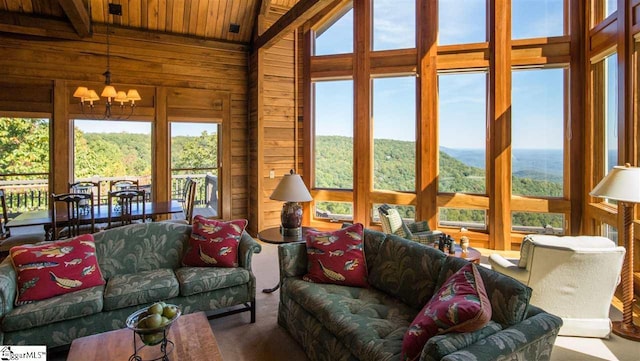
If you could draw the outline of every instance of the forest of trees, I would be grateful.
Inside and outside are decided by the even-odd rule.
[[[74,132],[75,156],[75,178],[129,176],[151,176],[151,136],[147,134],[119,133],[85,133],[76,128]],[[47,173],[49,165],[49,124],[47,120],[34,119],[0,118],[0,149],[3,155],[0,159],[0,174],[31,173]],[[381,139],[375,139],[374,144],[374,189],[413,192],[415,187],[415,142]],[[335,136],[317,136],[316,141],[316,188],[353,189],[353,141],[351,137]],[[205,131],[195,136],[172,136],[171,168],[216,168],[218,139],[217,133],[210,134]],[[486,194],[484,169],[467,165],[441,150],[440,160],[439,192],[451,193],[460,192]],[[562,182],[513,176],[513,194],[562,197]],[[562,229],[563,216],[526,212],[518,212],[513,215],[513,224],[542,227],[549,225]],[[444,209],[441,215],[442,220],[471,222],[485,224],[485,212],[476,210]],[[351,212],[351,204],[329,202],[322,202],[322,210],[331,214],[343,215]],[[406,218],[415,217],[415,209],[411,206],[399,207]],[[1,180],[24,179],[10,176],[2,176]]]

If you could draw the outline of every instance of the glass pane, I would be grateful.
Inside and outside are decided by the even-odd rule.
[[[439,163],[440,171],[438,188],[439,192],[451,193],[458,192],[482,194],[486,194],[486,152],[485,148],[486,140],[486,73],[467,73],[463,74],[441,74],[438,79],[439,93],[439,128],[440,158]]]
[[[373,112],[374,146],[374,174],[373,185],[374,189],[384,190],[407,191],[411,192],[415,191],[416,128],[415,77],[403,77],[401,78],[383,78],[373,79]]]
[[[543,37],[560,36],[564,35],[564,0],[512,0],[512,38],[517,39]]]
[[[335,18],[333,22],[316,31],[314,55],[325,55],[349,53],[353,53],[353,9],[349,7],[349,10]]]
[[[564,234],[564,214],[554,213],[522,212],[512,212],[512,230],[518,232],[561,235]]]
[[[605,149],[606,153],[605,158],[605,174],[608,174],[613,167],[618,164],[618,133],[617,94],[618,87],[617,72],[617,54],[613,54],[605,59],[605,120]]]
[[[564,69],[546,69],[544,70],[514,71],[512,81],[512,193],[518,195],[549,197],[563,197],[563,186],[564,110]]]
[[[349,202],[332,202],[320,201],[315,203],[315,218],[320,219],[328,219],[335,222],[340,221],[348,221],[353,220],[353,203]]]
[[[403,219],[410,220],[415,220],[415,206],[411,205],[406,205],[388,204],[397,210]],[[380,222],[380,215],[378,209],[382,204],[374,204],[372,210],[372,216],[373,214],[372,221],[375,222]]]
[[[612,226],[608,224],[604,224],[602,228],[602,236],[607,237],[618,245],[619,245],[618,240],[618,233],[617,228]]]
[[[619,0],[603,0],[605,3],[605,18],[617,11],[617,1]]]
[[[353,81],[338,81],[318,82],[314,83],[315,91],[315,140],[314,144],[315,170],[314,188],[353,189]]]
[[[415,0],[373,0],[373,51],[408,48],[413,48],[416,46],[415,37],[416,30],[415,23],[416,12],[415,11]]]
[[[193,215],[202,215],[206,217],[215,217],[219,215],[218,204],[218,166],[219,124],[212,123],[171,122],[171,186],[172,198],[184,201],[186,191],[185,186],[188,177],[197,183]],[[184,217],[181,213],[175,217]]]
[[[74,181],[85,181],[102,182],[101,195],[106,199],[109,188],[108,181],[119,179],[137,179],[141,188],[151,192],[151,174],[152,170],[151,143],[151,122],[129,121],[89,120],[74,120]]]
[[[441,207],[439,209],[438,220],[439,226],[452,227],[463,227],[469,229],[486,229],[486,210],[455,208],[449,208]]]
[[[440,0],[438,9],[439,13],[439,37],[438,42],[440,45],[461,44],[483,42],[487,41],[486,30],[486,18],[487,0]]]
[[[49,163],[50,145],[49,139],[50,125],[49,119],[34,118],[0,117],[0,178],[0,190],[4,188],[8,215],[10,219],[18,214],[27,211],[48,209],[49,191],[48,183],[50,167]]]

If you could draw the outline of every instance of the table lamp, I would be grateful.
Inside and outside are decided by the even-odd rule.
[[[634,244],[633,233],[634,203],[640,203],[640,168],[632,167],[628,164],[624,166],[615,166],[600,182],[589,194],[596,197],[606,198],[622,202],[624,222],[623,240],[626,251],[621,273],[623,313],[623,317],[622,321],[612,322],[613,333],[627,339],[636,341],[640,341],[640,328],[633,323],[633,304],[634,300],[633,273],[633,266]]]
[[[291,169],[290,174],[285,174],[283,178],[270,196],[270,199],[274,200],[285,201],[281,213],[281,233],[286,236],[295,236],[301,234],[301,227],[303,211],[299,202],[305,202],[313,200],[311,196],[300,176]]]

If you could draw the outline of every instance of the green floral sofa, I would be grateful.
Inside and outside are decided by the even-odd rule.
[[[305,282],[301,279],[307,270],[306,244],[302,243],[279,245],[281,285],[278,321],[304,349],[310,360],[400,360],[403,336],[419,311],[451,274],[466,264],[465,260],[448,256],[436,249],[392,235],[365,229],[364,246],[369,275],[370,288],[358,288],[336,285]],[[515,280],[483,267],[479,267],[492,307],[492,320],[483,328],[475,332],[438,335],[429,340],[422,351],[421,360],[548,360],[559,329],[562,324],[561,319],[529,304],[531,289]]]
[[[107,280],[106,285],[94,287],[15,307],[14,302],[16,295],[16,274],[9,258],[0,263],[0,343],[11,345],[46,345],[50,347],[66,346],[76,338],[125,327],[125,320],[132,312],[159,300],[179,305],[184,313],[221,310],[233,312],[251,311],[251,323],[255,322],[255,278],[251,268],[252,254],[261,252],[261,246],[244,231],[239,244],[239,268],[219,268],[181,267],[182,256],[187,247],[192,226],[163,222],[154,222],[110,229],[95,234],[96,254],[103,277]]]

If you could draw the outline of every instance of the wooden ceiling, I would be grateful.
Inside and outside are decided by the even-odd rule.
[[[289,9],[299,0],[0,0],[0,15],[0,20],[12,26],[28,22],[29,17],[41,17],[71,23],[80,36],[89,36],[91,32],[91,25],[109,23],[129,28],[192,36],[209,40],[218,40],[239,43],[251,43],[257,16],[273,7]],[[109,15],[108,3],[122,4],[122,16]],[[238,33],[231,32],[229,27],[233,24],[240,25]],[[16,16],[21,16],[20,20],[16,20]],[[5,27],[4,31],[11,31]]]

